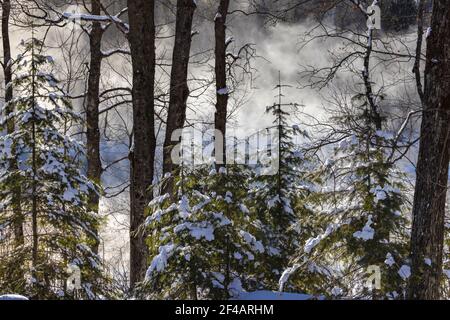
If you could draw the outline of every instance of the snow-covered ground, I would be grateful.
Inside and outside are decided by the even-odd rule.
[[[290,293],[274,291],[257,291],[253,292],[241,292],[235,300],[324,300],[324,297],[320,296],[321,297],[315,297],[310,295],[298,293]]]
[[[289,293],[273,291],[257,291],[253,292],[241,292],[235,300],[276,300],[324,300],[324,297],[321,296],[317,297],[305,294],[295,293]],[[23,296],[15,294],[9,294],[0,296],[0,300],[30,300]]]
[[[0,297],[0,300],[29,300],[29,299],[23,296],[15,294],[9,294],[5,295],[1,295]]]

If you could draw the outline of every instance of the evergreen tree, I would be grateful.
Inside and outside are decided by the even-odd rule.
[[[99,257],[91,251],[90,247],[97,241],[95,231],[100,222],[98,217],[88,210],[87,200],[90,191],[97,190],[96,186],[82,174],[80,158],[84,151],[82,146],[70,137],[68,129],[81,119],[72,110],[68,98],[58,87],[58,82],[51,72],[53,59],[43,54],[44,43],[34,37],[22,43],[23,51],[16,62],[17,68],[13,84],[17,95],[9,104],[16,127],[13,132],[0,137],[0,231],[4,236],[0,237],[2,251],[0,262],[0,291],[18,293],[35,298],[81,298],[94,299],[100,296],[105,283],[101,273],[101,262]],[[24,244],[14,251],[9,250],[12,239],[11,235],[15,217],[13,213],[14,197],[12,190],[19,184],[22,190],[21,201],[22,222],[26,231]],[[68,267],[81,270],[81,289],[73,290],[67,289],[66,280],[72,275]],[[11,159],[16,159],[17,167],[10,167]],[[26,279],[14,277],[21,274],[25,275]],[[24,261],[19,266],[16,261]]]
[[[148,296],[155,298],[190,299],[224,299],[237,296],[243,290],[253,289],[257,283],[255,273],[258,268],[258,257],[266,250],[256,236],[262,233],[261,222],[252,216],[246,204],[248,172],[244,167],[234,166],[221,167],[217,173],[214,165],[202,165],[189,169],[182,165],[176,180],[175,195],[166,194],[155,198],[150,204],[152,213],[146,221],[152,232],[149,241],[152,258],[143,287]],[[159,189],[164,189],[163,185],[169,177],[165,177],[159,184]]]
[[[405,194],[406,188],[403,182],[403,176],[394,163],[388,161],[388,148],[396,137],[383,131],[375,130],[371,124],[366,110],[359,105],[348,112],[344,112],[332,118],[338,128],[334,135],[340,135],[336,139],[331,155],[317,171],[322,183],[322,191],[316,195],[309,205],[315,212],[316,235],[305,242],[301,251],[302,262],[309,266],[310,270],[323,276],[322,287],[314,285],[314,290],[330,296],[351,295],[366,298],[386,299],[399,297],[403,293],[408,275],[408,266],[404,265],[407,254],[407,229],[408,221],[405,217],[408,210]],[[381,278],[380,287],[371,287],[366,285],[366,280],[374,273],[380,271]]]
[[[300,238],[307,234],[301,232],[302,227],[299,223],[299,217],[310,214],[303,202],[309,194],[313,185],[308,177],[308,173],[311,169],[312,161],[306,158],[294,142],[294,137],[306,137],[306,133],[300,130],[299,126],[289,124],[290,113],[286,111],[287,107],[296,108],[298,104],[282,104],[282,80],[277,84],[279,102],[267,108],[267,113],[271,113],[274,117],[274,126],[270,130],[275,129],[276,134],[269,147],[270,157],[275,160],[269,173],[259,170],[252,180],[250,192],[252,203],[251,207],[255,214],[262,222],[264,230],[264,241],[267,249],[263,258],[264,272],[260,281],[262,288],[274,290],[278,289],[280,277],[289,264],[298,247]]]

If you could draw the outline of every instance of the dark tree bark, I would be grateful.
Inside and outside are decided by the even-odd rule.
[[[89,36],[90,46],[90,61],[87,92],[86,107],[86,120],[87,156],[88,168],[87,172],[88,178],[96,183],[101,184],[102,166],[100,155],[100,131],[99,127],[100,85],[100,81],[102,60],[101,43],[103,35],[103,29],[100,22],[92,21],[92,29]],[[89,196],[89,206],[91,210],[98,213],[99,209],[99,195],[95,192],[91,192]],[[96,1],[92,1],[91,10],[92,15],[101,15],[101,5],[100,0]],[[95,253],[98,253],[99,247],[98,239],[92,248]],[[97,237],[99,231],[96,229]]]
[[[189,95],[189,90],[187,82],[190,55],[192,32],[192,26],[194,13],[196,6],[194,0],[177,0],[176,29],[175,40],[173,52],[170,86],[170,93],[168,114],[165,137],[163,155],[163,174],[170,173],[173,171],[173,163],[171,157],[172,148],[178,143],[170,140],[174,131],[183,128],[186,117],[187,100]],[[165,192],[171,192],[172,187],[170,182],[166,185]]]
[[[216,167],[218,169],[226,164],[226,128],[227,116],[228,96],[226,66],[226,51],[227,47],[226,38],[226,21],[230,0],[220,0],[218,11],[215,20],[215,65],[216,87],[216,98],[215,125],[215,129],[222,133],[223,140],[216,137],[215,144]]]
[[[362,75],[364,83],[365,89],[365,94],[370,111],[370,122],[375,126],[376,130],[382,130],[382,119],[374,95],[372,86],[373,84],[371,80],[370,73],[370,66],[373,50],[373,29],[368,29],[368,43],[364,57],[363,61],[364,65],[364,69]]]
[[[133,144],[130,151],[131,172],[130,183],[130,278],[131,288],[134,288],[136,283],[144,279],[148,256],[148,248],[145,242],[145,234],[141,227],[145,220],[146,208],[152,197],[151,187],[154,171],[154,162],[156,142],[154,124],[154,91],[155,69],[155,42],[154,1],[142,0],[129,0],[128,5],[130,30],[128,35],[131,52],[133,72],[133,90],[132,90],[134,134]]]
[[[11,51],[9,29],[9,22],[11,10],[11,4],[10,0],[4,0],[2,3],[2,31],[3,53],[3,66],[5,86],[5,103],[6,107],[4,116],[7,117],[14,111],[7,104],[13,99],[13,88],[11,84],[12,80],[12,68]],[[24,244],[23,218],[20,201],[21,193],[20,186],[16,186],[14,191],[13,200],[14,226],[14,232],[16,245],[20,246]],[[14,118],[7,119],[7,133],[12,134],[15,129],[15,123]],[[17,162],[13,159],[10,164],[12,170],[17,170]]]
[[[12,86],[7,86],[12,82],[11,58],[11,52],[9,32],[9,21],[11,9],[11,5],[10,0],[3,0],[2,3],[2,29],[3,51],[3,66],[5,81],[5,87],[6,85],[5,94],[5,103],[11,101],[13,97],[13,90]]]
[[[413,69],[414,75],[415,73],[417,91],[419,95],[422,104],[423,104],[424,98],[423,88],[421,74],[421,61],[422,57],[423,37],[424,30],[423,29],[424,22],[425,0],[419,0],[417,6],[417,37],[416,54],[415,63]]]
[[[439,299],[442,268],[444,233],[444,222],[449,163],[450,129],[450,0],[434,0],[431,28],[431,32],[428,38],[425,77],[423,116],[421,130],[421,135],[413,209],[413,221],[411,245],[412,267],[412,274],[409,286],[409,299]],[[431,265],[426,264],[427,259],[431,260]]]
[[[31,169],[33,174],[32,191],[31,193],[32,197],[32,206],[31,208],[32,224],[32,274],[33,278],[41,280],[37,276],[36,272],[38,269],[39,259],[38,252],[39,247],[38,220],[38,214],[37,191],[37,178],[38,176],[36,139],[36,121],[33,119],[31,128],[32,134],[32,138],[31,159],[32,157]],[[35,110],[36,104],[36,69],[34,60],[35,54],[35,46],[33,42],[31,55],[32,55],[31,63],[32,65],[32,77],[31,90],[32,104],[33,108],[32,110],[33,114],[37,111]],[[38,281],[33,283],[33,286],[37,287],[39,283]],[[32,31],[32,36],[34,39],[34,28]]]

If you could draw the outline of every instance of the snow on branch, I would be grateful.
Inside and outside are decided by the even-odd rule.
[[[77,21],[98,22],[111,23],[115,23],[122,32],[128,34],[129,30],[129,24],[122,21],[119,17],[123,13],[125,9],[116,15],[96,15],[80,13],[75,13],[63,12],[62,17],[68,20]]]

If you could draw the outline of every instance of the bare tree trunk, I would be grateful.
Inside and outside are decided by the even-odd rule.
[[[32,148],[31,152],[32,160],[32,172],[33,176],[32,189],[32,207],[31,209],[32,219],[32,275],[37,281],[32,284],[36,287],[39,283],[40,279],[38,279],[37,275],[38,259],[39,257],[38,252],[39,245],[38,222],[38,214],[37,191],[37,173],[38,169],[37,164],[36,136],[36,119],[32,119]],[[32,56],[32,83],[31,94],[33,100],[32,103],[32,107],[33,117],[35,117],[36,112],[35,108],[36,104],[36,69],[34,61],[35,61],[35,45],[33,41],[31,54]],[[34,42],[34,29],[32,29],[32,37]]]
[[[11,7],[10,0],[3,0],[2,3],[2,29],[3,51],[3,66],[5,82],[5,104],[11,101],[13,97],[13,89],[11,85],[12,78],[11,59],[11,52],[9,32],[9,22]],[[14,121],[9,119],[7,127],[9,133],[11,129],[14,130]],[[10,108],[7,108],[5,116],[6,116],[11,112]]]
[[[416,56],[413,71],[415,73],[416,83],[417,90],[422,104],[423,104],[424,97],[422,81],[421,76],[421,71],[420,69],[422,56],[423,38],[424,12],[425,0],[420,0],[418,1],[417,25],[417,35]]]
[[[130,278],[131,288],[134,288],[137,282],[142,281],[144,277],[149,253],[145,241],[145,233],[141,228],[145,220],[145,210],[152,197],[151,187],[154,171],[154,162],[156,142],[154,124],[154,90],[155,68],[155,34],[154,11],[154,1],[142,0],[129,0],[128,4],[130,28],[129,37],[133,70],[133,89],[132,93],[133,107],[134,138],[130,153],[131,168],[130,187],[130,200],[131,204],[130,213]]]
[[[446,196],[448,179],[450,136],[450,33],[450,0],[434,0],[433,9],[431,32],[428,37],[426,66],[425,73],[424,105],[419,154],[416,173],[417,173],[413,210],[413,223],[411,245],[412,267],[412,275],[409,286],[409,299],[440,299],[440,285],[442,273],[443,246],[444,238],[444,223]]]
[[[373,90],[372,86],[372,82],[370,78],[370,65],[373,49],[373,33],[374,35],[373,29],[369,28],[368,31],[368,42],[365,53],[364,58],[364,69],[362,75],[365,87],[365,94],[370,110],[370,120],[374,125],[377,130],[382,130],[382,119],[378,109],[378,107],[374,98]]]
[[[172,148],[178,143],[170,140],[174,131],[183,127],[186,117],[187,100],[189,95],[189,89],[187,84],[188,68],[190,56],[193,17],[196,6],[194,1],[190,0],[177,0],[176,28],[175,41],[173,52],[170,88],[170,94],[168,115],[166,129],[163,154],[163,173],[171,173],[173,169],[173,165],[171,157]],[[166,187],[165,192],[171,192],[172,187],[170,181]]]
[[[100,23],[92,21],[92,29],[89,36],[90,44],[90,63],[88,80],[86,114],[86,121],[87,129],[86,133],[87,141],[87,155],[88,169],[87,174],[89,179],[100,184],[102,169],[100,154],[100,132],[99,128],[100,82],[102,58],[101,45],[103,30]],[[92,190],[89,196],[89,206],[91,210],[98,213],[99,209],[99,195]],[[92,15],[100,15],[101,11],[101,7],[100,0],[96,1],[92,1],[91,12]],[[99,247],[99,242],[97,239],[92,249],[96,253],[98,253]],[[98,237],[98,231],[96,227],[96,234]]]
[[[223,141],[216,136],[215,143],[215,152],[217,168],[218,169],[226,163],[226,126],[227,118],[228,94],[226,68],[226,51],[227,47],[226,38],[226,22],[230,0],[220,0],[218,11],[215,18],[215,65],[216,87],[216,98],[215,125],[215,129],[222,133]]]
[[[5,85],[5,104],[7,104],[13,99],[12,74],[11,52],[9,32],[9,22],[11,7],[10,0],[2,1],[2,29],[3,51],[4,58],[3,59],[3,65]],[[22,246],[24,243],[23,216],[21,208],[21,190],[20,186],[16,186],[13,195],[14,230],[16,247]],[[12,134],[15,129],[15,122],[13,118],[7,119],[7,133]],[[12,170],[17,170],[17,162],[11,159],[10,166]],[[14,111],[10,107],[6,107],[5,117],[7,117]]]
[[[2,30],[3,52],[3,66],[5,86],[5,104],[6,104],[4,117],[8,118],[14,111],[14,109],[7,105],[12,101],[13,97],[11,51],[9,29],[9,22],[11,10],[11,5],[10,0],[4,0],[2,3]],[[13,191],[12,207],[14,217],[13,222],[15,249],[22,250],[24,243],[24,219],[21,202],[21,185],[15,185]],[[25,275],[23,271],[24,260],[24,256],[20,253],[19,258],[16,262],[19,267],[18,269],[20,273],[19,276],[22,280],[21,285],[23,285],[22,290],[24,290],[25,282]],[[7,119],[7,133],[12,134],[15,130],[15,123],[14,118]],[[18,170],[18,167],[16,159],[12,159],[9,164],[12,171]]]

